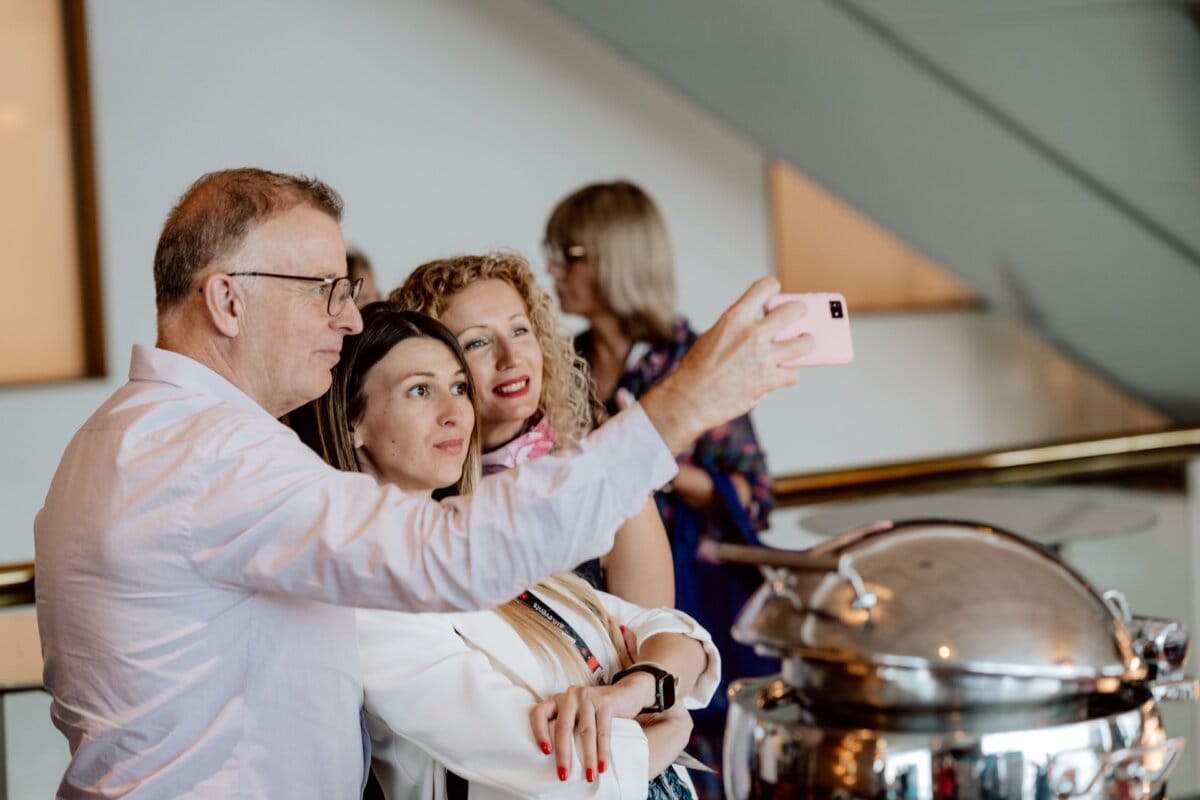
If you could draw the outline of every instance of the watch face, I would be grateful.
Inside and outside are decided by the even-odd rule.
[[[661,668],[650,664],[636,664],[631,667],[617,674],[612,682],[618,681],[626,675],[633,672],[645,672],[655,678],[655,704],[643,709],[643,713],[658,713],[669,709],[675,704],[677,677]]]
[[[665,674],[659,678],[659,710],[664,711],[670,709],[675,704],[676,686],[676,676],[669,674]]]

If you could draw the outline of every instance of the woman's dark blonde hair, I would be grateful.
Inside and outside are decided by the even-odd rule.
[[[565,254],[580,246],[594,271],[597,290],[610,309],[623,320],[628,334],[634,341],[667,342],[672,339],[676,298],[673,252],[666,227],[654,202],[639,186],[627,181],[585,185],[557,203],[546,224],[545,241],[551,248]]]
[[[465,356],[452,333],[432,317],[410,310],[398,309],[383,301],[362,308],[363,332],[345,338],[339,363],[334,367],[332,386],[326,394],[290,413],[287,422],[302,439],[330,465],[342,471],[360,471],[353,444],[353,426],[363,415],[367,400],[362,390],[368,372],[400,342],[414,338],[429,338],[444,343],[455,356],[465,374],[473,407],[476,402],[476,391]],[[516,599],[494,609],[545,662],[557,665],[567,678],[582,684],[595,683],[580,654],[553,623]],[[602,632],[606,629],[606,614],[593,588],[573,573],[560,573],[539,583],[532,591],[552,603],[570,606],[576,613],[594,621]],[[477,423],[472,429],[462,475],[453,486],[437,494],[441,496],[471,493],[481,474],[481,434]]]
[[[353,441],[353,427],[364,415],[367,399],[362,389],[368,372],[398,344],[409,339],[428,338],[445,344],[464,371],[472,404],[476,404],[476,391],[465,356],[453,334],[438,321],[424,314],[396,309],[383,301],[366,305],[361,311],[363,326],[361,333],[345,337],[339,362],[333,369],[331,387],[323,396],[288,414],[288,423],[306,444],[332,466],[343,471],[360,471]],[[472,428],[462,475],[449,491],[454,494],[466,494],[473,490],[481,471],[481,437],[477,425]]]
[[[431,261],[416,268],[401,286],[389,295],[388,302],[396,307],[417,311],[440,318],[454,294],[479,281],[500,280],[511,286],[523,300],[543,356],[543,372],[540,405],[560,445],[568,446],[585,436],[592,426],[592,409],[589,374],[586,362],[575,353],[568,334],[559,323],[549,294],[538,285],[528,262],[518,253],[507,251],[497,251],[481,255],[464,255]]]

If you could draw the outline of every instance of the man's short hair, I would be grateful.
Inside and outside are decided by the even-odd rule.
[[[168,216],[158,241],[154,262],[156,306],[160,314],[181,302],[193,289],[197,276],[210,264],[236,250],[251,230],[274,216],[302,204],[309,205],[340,222],[344,202],[336,191],[319,179],[276,173],[256,168],[239,168],[208,173],[200,178],[187,189]]]

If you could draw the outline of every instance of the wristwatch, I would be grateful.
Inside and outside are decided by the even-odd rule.
[[[642,709],[640,713],[659,713],[670,709],[675,703],[676,695],[677,677],[658,665],[650,662],[640,662],[632,665],[628,668],[617,673],[612,678],[609,684],[615,684],[625,677],[636,672],[645,672],[655,678],[655,703]]]

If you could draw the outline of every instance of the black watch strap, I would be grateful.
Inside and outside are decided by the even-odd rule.
[[[675,704],[676,696],[677,678],[659,665],[647,662],[640,662],[632,665],[628,668],[617,673],[612,678],[609,684],[614,684],[631,674],[637,672],[645,672],[655,678],[655,703],[642,709],[640,713],[660,713],[669,709]]]

